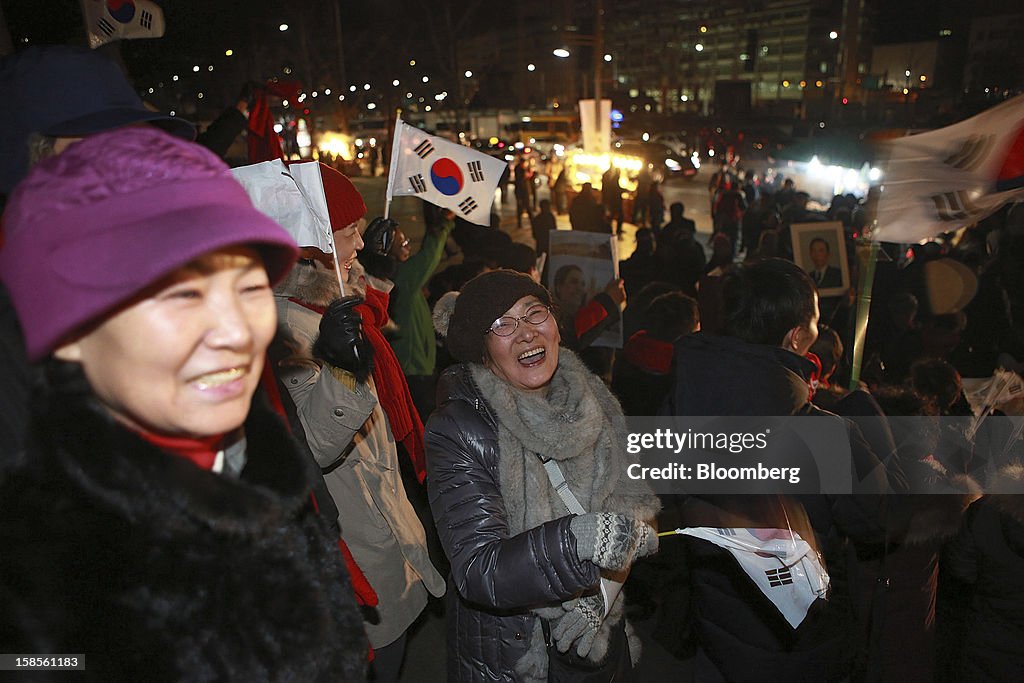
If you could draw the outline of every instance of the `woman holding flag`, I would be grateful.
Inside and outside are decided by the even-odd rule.
[[[398,443],[402,443],[414,464],[423,451],[416,449],[418,421],[393,354],[375,326],[386,319],[384,294],[368,290],[355,255],[366,243],[378,244],[395,226],[379,218],[366,227],[364,201],[350,180],[336,170],[317,162],[291,165],[284,174],[276,161],[236,170],[259,209],[276,216],[304,247],[298,264],[274,290],[283,349],[272,370],[293,401],[307,443],[317,461],[338,511],[342,537],[378,598],[371,617],[364,624],[374,651],[374,681],[396,681],[404,654],[407,629],[425,608],[429,595],[444,595],[444,581],[429,560],[424,529],[407,497],[400,474]],[[298,229],[307,220],[314,226],[308,231]]]

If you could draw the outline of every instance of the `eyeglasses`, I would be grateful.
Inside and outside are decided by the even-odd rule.
[[[521,320],[537,327],[547,321],[550,316],[550,306],[539,305],[529,309],[523,317],[503,316],[497,319],[485,333],[492,333],[500,337],[506,337],[512,335],[517,329]]]

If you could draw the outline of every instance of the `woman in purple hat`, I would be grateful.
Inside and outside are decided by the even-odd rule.
[[[3,219],[5,243],[0,251],[0,277],[9,289],[23,329],[28,353],[39,369],[28,445],[0,480],[0,652],[36,653],[99,680],[356,680],[364,675],[366,641],[338,549],[314,510],[310,492],[318,472],[309,458],[301,456],[275,415],[253,399],[277,322],[271,288],[292,267],[298,249],[282,228],[254,208],[225,165],[206,150],[148,127],[94,135],[36,166],[12,194]]]

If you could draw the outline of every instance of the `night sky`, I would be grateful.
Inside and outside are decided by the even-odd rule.
[[[191,85],[221,91],[229,84],[270,77],[291,60],[300,72],[303,56],[298,48],[296,7],[303,7],[325,18],[307,27],[308,44],[312,46],[312,61],[321,61],[320,73],[327,73],[337,63],[332,9],[335,0],[307,0],[302,4],[264,0],[155,0],[164,10],[168,32],[161,40],[123,41],[119,47],[136,85],[143,90],[202,64],[204,78],[191,80]],[[431,19],[436,27],[444,20],[439,8],[449,8],[454,19],[469,10],[468,32],[495,23],[494,5],[483,0],[346,0],[342,3],[346,69],[349,82],[401,77],[400,68],[414,55],[422,68],[440,76],[437,65],[443,57],[427,35]],[[871,0],[877,10],[875,43],[934,39],[941,28],[965,29],[971,15],[1021,11],[1019,1],[1007,0]],[[50,0],[44,3],[27,0],[1,0],[13,42],[85,42],[78,0]],[[294,27],[285,34],[276,29],[283,22]],[[515,11],[508,5],[502,12],[511,20]],[[233,48],[236,57],[226,60],[224,50]],[[209,64],[219,69],[213,74],[204,73]],[[438,13],[432,18],[425,15],[430,9]],[[250,45],[259,45],[255,58]]]

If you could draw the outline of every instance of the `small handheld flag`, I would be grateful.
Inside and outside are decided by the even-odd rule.
[[[165,24],[162,9],[150,0],[81,0],[82,10],[90,45],[93,49],[116,40],[163,37],[165,30]]]
[[[450,210],[470,222],[485,226],[490,224],[490,212],[495,191],[507,164],[503,161],[429,134],[402,121],[399,116],[396,122],[386,197],[388,203],[395,196],[416,196],[426,201]]]

